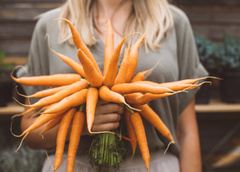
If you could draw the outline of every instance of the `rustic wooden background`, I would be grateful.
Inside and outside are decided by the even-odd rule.
[[[28,53],[29,49],[30,42],[32,34],[36,21],[36,17],[40,14],[53,8],[58,7],[63,0],[6,0],[1,0],[0,3],[0,49],[4,50],[7,56],[22,57],[26,57]]]
[[[205,36],[214,41],[218,42],[222,40],[223,32],[224,31],[226,31],[238,38],[240,38],[240,1],[238,0],[197,0],[193,1],[189,0],[175,0],[175,4],[179,6],[185,11],[189,18],[192,24],[194,31],[195,31],[200,34]]]

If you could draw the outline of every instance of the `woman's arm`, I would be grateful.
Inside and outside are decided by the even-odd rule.
[[[102,131],[111,130],[115,129],[119,127],[119,122],[121,118],[121,114],[123,113],[123,107],[120,105],[113,103],[105,102],[100,100],[97,105],[96,109],[95,118],[92,128],[92,131]],[[39,134],[44,128],[47,124],[46,124],[36,129],[29,133],[25,140],[28,146],[34,149],[50,149],[55,147],[56,145],[57,132],[58,132],[59,125],[58,125],[51,129],[43,133],[43,137]],[[21,122],[21,130],[23,131],[29,127],[36,119],[36,117],[32,117],[33,113],[33,112],[26,114],[22,117]],[[88,132],[87,128],[85,125],[82,135],[90,135]],[[69,138],[69,132],[67,138],[66,140],[70,139]]]
[[[30,148],[35,149],[49,149],[54,148],[56,144],[56,140],[58,128],[58,125],[51,129],[45,132],[41,135],[40,136],[40,132],[44,129],[47,124],[45,124],[40,127],[30,132],[27,136],[24,141]],[[27,129],[37,118],[36,116],[34,117],[33,118],[34,112],[32,112],[25,114],[21,119],[21,130],[23,131]],[[29,103],[28,99],[25,100],[26,104],[30,104]],[[28,108],[27,106],[25,110],[29,109]]]
[[[177,131],[177,135],[180,146],[181,151],[180,152],[180,166],[181,172],[193,172],[191,171],[197,172],[201,172],[202,170],[201,158],[200,143],[198,129],[195,110],[195,99],[193,99],[184,110],[180,115],[179,118]]]

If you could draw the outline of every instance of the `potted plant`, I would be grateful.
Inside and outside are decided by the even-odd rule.
[[[224,36],[223,46],[224,53],[220,60],[221,78],[223,78],[224,79],[220,81],[220,95],[221,99],[223,102],[232,103],[240,103],[240,92],[239,87],[240,89],[240,40],[235,38],[229,34],[225,33]]]
[[[0,107],[3,107],[7,105],[7,103],[11,101],[12,100],[13,88],[13,82],[10,76],[10,74],[14,66],[14,63],[4,63],[5,54],[4,51],[0,50],[0,96]]]
[[[200,61],[211,76],[218,76],[220,71],[218,66],[219,58],[223,53],[222,48],[214,43],[208,39],[200,36],[195,33],[195,40],[199,56],[200,60]],[[196,96],[196,103],[199,104],[208,104],[211,96],[211,86],[207,85],[202,85],[199,91]],[[211,79],[207,79],[210,81],[211,81]]]

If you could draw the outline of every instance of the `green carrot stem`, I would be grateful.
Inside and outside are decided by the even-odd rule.
[[[82,112],[86,106],[85,102],[84,104],[81,104],[79,108],[79,112],[80,110]]]
[[[124,105],[127,110],[132,114],[134,113],[134,110],[133,110],[127,106],[125,105]]]

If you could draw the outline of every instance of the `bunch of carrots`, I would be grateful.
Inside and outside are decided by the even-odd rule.
[[[155,83],[144,79],[150,74],[152,69],[135,74],[138,58],[138,50],[146,35],[141,33],[141,37],[130,47],[126,47],[122,63],[118,70],[118,64],[120,53],[126,39],[129,35],[122,39],[114,50],[114,45],[113,30],[109,19],[107,22],[107,33],[105,47],[104,68],[102,73],[92,54],[84,43],[73,25],[69,20],[60,18],[55,20],[63,20],[69,25],[74,43],[78,50],[77,54],[80,64],[70,58],[51,49],[60,58],[67,64],[74,69],[76,73],[47,75],[45,76],[33,76],[16,78],[12,76],[13,80],[18,83],[23,85],[51,87],[26,97],[34,97],[41,98],[36,103],[29,105],[24,105],[31,107],[20,115],[36,110],[39,115],[31,126],[24,131],[17,137],[23,137],[23,140],[33,130],[47,123],[46,127],[42,132],[46,131],[59,124],[58,137],[57,135],[54,168],[56,171],[61,164],[64,151],[64,145],[67,135],[68,130],[71,128],[67,159],[67,172],[73,172],[76,155],[82,132],[85,121],[88,131],[93,134],[98,139],[93,141],[90,155],[95,165],[100,166],[107,165],[111,167],[118,168],[122,160],[121,154],[115,156],[115,153],[110,156],[111,150],[106,151],[106,148],[115,144],[116,151],[123,152],[122,149],[118,149],[118,144],[114,143],[121,139],[114,131],[99,132],[102,134],[92,132],[92,126],[94,121],[95,109],[99,98],[105,101],[123,104],[125,105],[125,109],[124,117],[132,150],[133,156],[138,145],[145,163],[147,171],[149,171],[150,155],[144,127],[142,117],[148,121],[164,136],[169,139],[170,143],[174,143],[174,140],[169,130],[156,113],[149,107],[147,102],[199,87],[205,82],[199,82],[206,78],[189,79],[166,83]],[[98,153],[94,153],[98,147]]]

